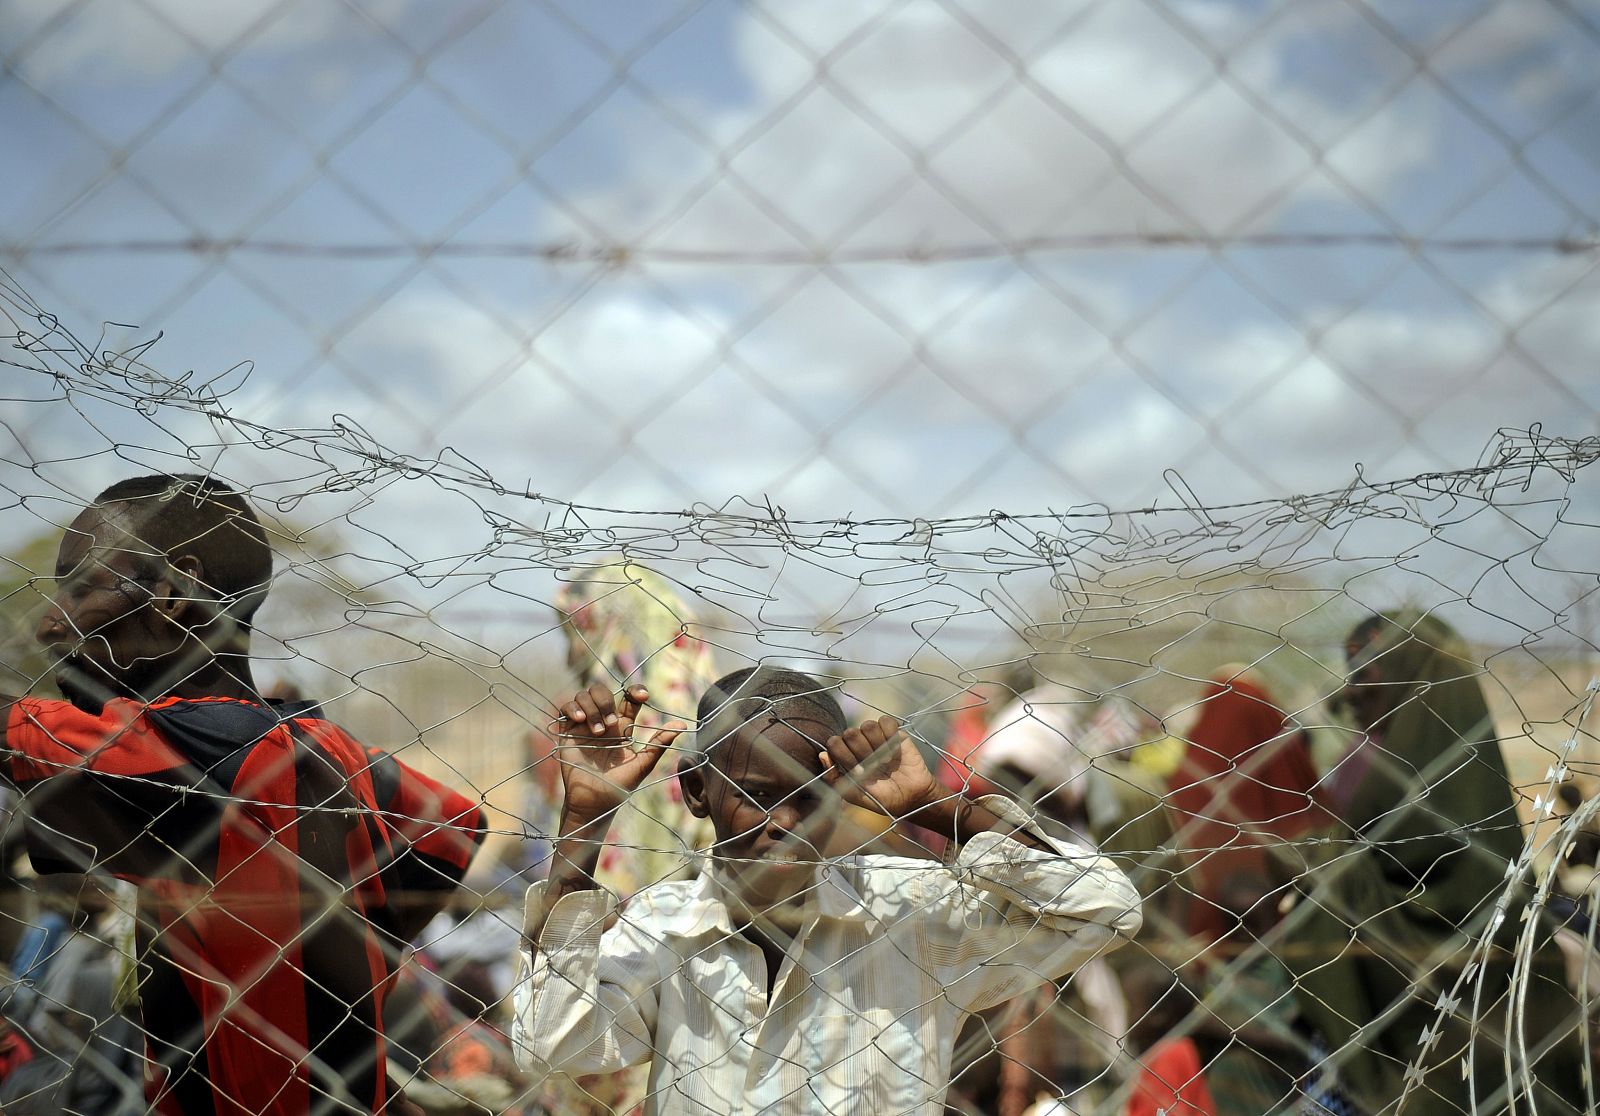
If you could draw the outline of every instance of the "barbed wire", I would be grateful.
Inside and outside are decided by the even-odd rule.
[[[202,7],[137,0],[116,8],[42,2],[0,10],[0,109],[20,125],[1,251],[1,668],[24,699],[7,716],[11,816],[0,836],[0,1111],[138,1112],[166,1080],[165,1111],[371,1109],[396,1089],[428,1115],[775,1111],[1386,1116],[1595,1111],[1600,752],[1591,724],[1600,641],[1592,330],[1599,220],[1585,119],[1595,100],[1600,25],[1580,3],[1506,2],[1457,10],[1088,2],[1053,11],[961,0],[834,6],[677,3],[641,19],[559,2]],[[109,483],[140,473],[199,474],[242,494],[276,553],[268,597],[250,625],[247,684],[192,647],[127,704],[98,703],[140,675],[116,625],[73,627],[80,514]],[[561,834],[574,780],[633,749],[579,747],[558,716],[584,687],[612,692],[648,687],[638,737],[687,721],[602,836]],[[994,812],[994,830],[851,783],[884,759],[831,753],[831,730],[890,716],[908,733],[896,764]],[[741,667],[762,668],[754,712],[712,685]],[[188,618],[217,604],[205,586],[153,595]],[[174,557],[129,572],[115,590],[140,602]],[[180,625],[242,658],[233,619]],[[773,860],[805,878],[780,900],[759,892]],[[789,841],[740,846],[742,808]],[[710,740],[723,704],[763,727]],[[266,1068],[230,1077],[238,1049]]]
[[[833,264],[890,263],[932,264],[1004,258],[1018,255],[1137,248],[1157,249],[1274,248],[1314,249],[1387,246],[1415,254],[1426,252],[1461,253],[1542,253],[1579,256],[1600,251],[1600,240],[1580,237],[1411,237],[1398,234],[1308,233],[1230,234],[1221,238],[1177,231],[1115,233],[1025,238],[1005,244],[932,245],[890,249],[828,250],[824,252],[740,252],[557,242],[549,243],[475,242],[458,239],[413,244],[384,241],[361,243],[326,243],[252,239],[210,239],[51,242],[23,245],[0,242],[0,254],[19,262],[32,255],[184,255],[205,256],[258,255],[334,259],[414,257],[532,259],[554,263],[597,263],[615,267],[649,263],[797,267],[827,262]]]
[[[925,518],[872,517],[792,518],[776,505],[729,504],[670,511],[585,505],[503,485],[487,472],[444,456],[426,461],[408,457],[342,422],[277,432],[233,414],[234,384],[161,374],[151,342],[120,348],[80,342],[54,318],[42,312],[14,285],[7,285],[8,301],[19,325],[6,363],[46,379],[51,389],[29,406],[92,398],[161,425],[173,415],[198,414],[227,436],[217,444],[247,444],[277,460],[294,462],[295,490],[288,499],[268,498],[265,506],[291,512],[313,494],[356,494],[365,506],[380,506],[393,485],[426,481],[473,503],[490,533],[479,547],[416,550],[416,540],[396,540],[414,559],[396,563],[362,555],[361,561],[391,570],[368,585],[407,581],[425,597],[410,603],[362,602],[362,581],[342,576],[345,623],[413,650],[406,658],[467,668],[482,693],[453,684],[457,693],[438,713],[404,712],[410,701],[402,690],[388,696],[360,670],[350,670],[349,651],[305,656],[328,672],[336,704],[392,739],[400,728],[399,756],[438,772],[483,803],[499,803],[482,831],[489,841],[511,851],[524,846],[533,816],[504,797],[524,779],[517,758],[469,743],[483,728],[461,735],[461,728],[495,710],[502,723],[537,737],[551,730],[550,710],[561,698],[561,682],[528,680],[490,634],[475,653],[450,627],[473,614],[451,608],[471,588],[517,604],[521,611],[493,608],[479,618],[489,633],[532,622],[544,644],[562,629],[539,619],[539,609],[554,606],[556,619],[569,628],[592,611],[618,607],[643,626],[624,638],[646,640],[631,668],[591,635],[568,647],[583,647],[609,685],[647,676],[654,662],[670,659],[684,639],[727,662],[766,662],[786,654],[811,655],[846,677],[845,692],[865,710],[891,712],[907,720],[917,746],[930,757],[986,772],[981,750],[964,755],[947,741],[944,721],[969,687],[1026,664],[1036,682],[993,693],[976,705],[991,723],[989,747],[1004,736],[1005,714],[996,706],[1021,693],[1025,722],[1066,714],[1077,728],[1048,729],[1066,755],[1083,748],[1094,796],[1115,798],[1133,787],[1140,806],[1090,806],[1104,815],[1089,822],[1096,838],[1131,870],[1144,895],[1146,929],[1135,954],[1170,974],[1188,974],[1196,963],[1207,973],[1202,1007],[1181,1016],[1159,1042],[1212,1044],[1216,1018],[1265,966],[1344,963],[1401,964],[1414,947],[1425,970],[1441,962],[1433,949],[1382,936],[1381,921],[1350,923],[1345,947],[1318,945],[1306,918],[1342,900],[1336,880],[1354,874],[1370,847],[1404,859],[1407,848],[1427,848],[1438,836],[1385,832],[1407,815],[1388,810],[1357,838],[1310,835],[1268,843],[1277,852],[1328,860],[1333,876],[1307,875],[1300,900],[1267,936],[1233,943],[1243,921],[1209,944],[1186,931],[1179,896],[1193,896],[1204,877],[1172,860],[1178,848],[1191,864],[1237,855],[1236,839],[1174,826],[1168,838],[1155,838],[1148,825],[1178,808],[1174,800],[1148,789],[1149,774],[1131,760],[1183,740],[1191,753],[1202,746],[1177,726],[1212,701],[1191,696],[1231,651],[1254,670],[1282,670],[1285,654],[1301,664],[1286,674],[1298,696],[1284,704],[1297,730],[1326,741],[1352,739],[1347,723],[1323,710],[1320,699],[1343,685],[1342,670],[1332,659],[1342,626],[1360,610],[1353,591],[1359,580],[1417,563],[1415,553],[1403,563],[1370,545],[1345,553],[1327,543],[1362,525],[1383,524],[1424,529],[1420,546],[1459,551],[1465,542],[1454,534],[1483,515],[1539,513],[1521,555],[1491,545],[1475,552],[1482,564],[1508,571],[1565,525],[1583,526],[1571,513],[1573,496],[1600,455],[1600,438],[1559,438],[1539,430],[1501,431],[1472,466],[1380,481],[1359,474],[1344,488],[1282,499],[1206,505],[1175,474],[1168,479],[1175,502],[1123,509],[1088,508]],[[1535,755],[1550,755],[1532,802],[1527,837],[1516,837],[1520,853],[1505,863],[1504,880],[1483,894],[1497,912],[1480,930],[1464,929],[1462,940],[1477,952],[1454,972],[1454,984],[1426,1001],[1433,1020],[1416,1048],[1412,1035],[1393,1054],[1409,1063],[1397,1098],[1409,1105],[1418,1089],[1438,1090],[1438,1069],[1428,1062],[1454,1021],[1461,1020],[1471,1041],[1460,1053],[1471,1081],[1482,1082],[1486,1065],[1504,1066],[1504,1083],[1471,1101],[1475,1106],[1526,1103],[1541,1111],[1550,1103],[1535,1078],[1551,1073],[1547,1055],[1530,1048],[1526,1020],[1552,1000],[1549,965],[1535,960],[1550,949],[1534,931],[1547,920],[1539,913],[1525,914],[1510,983],[1511,1010],[1500,1008],[1502,990],[1485,984],[1500,955],[1494,929],[1520,912],[1543,912],[1556,893],[1557,872],[1538,865],[1566,861],[1590,814],[1575,810],[1552,835],[1547,825],[1558,790],[1593,764],[1580,757],[1593,684],[1578,705],[1535,714],[1524,691],[1534,674],[1507,675],[1491,665],[1511,652],[1493,641],[1481,642],[1490,665],[1476,668],[1470,685],[1492,695],[1502,689],[1506,710],[1496,723],[1522,725],[1501,732],[1501,739]],[[1032,1035],[1057,1034],[1061,1018],[1080,1018],[1083,991],[1071,980],[1028,1007],[1008,1007],[998,1030],[978,1030],[954,1045],[950,1056],[978,1064],[998,1056],[1006,1074],[1071,1091],[1080,1105],[1112,1105],[1142,1086],[1132,1059],[1139,1043],[1134,1031],[1106,1034],[1117,1056],[1096,1066],[1091,1054],[1084,1070],[1048,1069],[1038,1054],[1021,1053]],[[655,873],[690,872],[705,878],[760,862],[708,849],[689,830],[661,825],[679,784],[670,772],[641,786],[637,826],[594,850],[653,866],[627,888],[648,896]],[[1412,1010],[1403,996],[1343,1045],[1329,1035],[1280,1028],[1278,1039],[1321,1075],[1291,1086],[1303,1092],[1313,1080],[1325,1082],[1327,1095],[1372,1095],[1378,1084],[1363,1077],[1362,1058]],[[1560,656],[1595,651],[1592,634],[1571,627],[1552,599],[1539,617],[1520,620],[1526,664],[1564,680],[1583,668],[1582,659],[1557,665]],[[584,1104],[613,1106],[641,1087],[624,1079],[600,1088],[592,1082],[569,1094],[561,1076],[536,1075],[516,1088],[536,1087],[523,1102],[561,1106],[581,1095]],[[856,605],[834,601],[829,618],[828,594],[803,580],[787,588],[765,583],[769,558],[770,554],[848,580]],[[1430,559],[1421,563],[1441,607],[1469,618],[1475,608],[1468,582],[1460,582]],[[502,963],[517,955],[518,924],[501,891],[486,891],[479,918],[504,927]],[[307,574],[333,585],[337,561],[294,554],[279,580]],[[526,1029],[506,1040],[541,1064],[538,1017],[518,1015]],[[1132,717],[1113,746],[1089,744],[1102,729],[1083,720],[1091,716]],[[304,819],[364,817],[362,806],[321,804],[294,807]],[[225,785],[195,785],[185,793],[225,810],[239,793]],[[538,572],[552,579],[558,593],[511,589],[506,578],[517,572]],[[990,630],[988,644],[954,641],[948,623],[959,616]],[[792,607],[797,599],[819,605],[822,619],[807,621],[803,613],[775,623],[768,606]],[[1459,763],[1443,752],[1417,777],[1444,786]],[[1042,803],[1078,784],[1042,774],[1043,785],[1025,794]],[[937,1066],[913,1075],[923,1098],[940,1095],[944,1087]],[[1542,745],[1533,721],[1569,727],[1563,744]],[[284,641],[290,667],[302,658],[291,631],[271,627],[261,634]],[[872,654],[848,642],[863,631],[884,630],[891,626]],[[1250,1049],[1248,1021],[1233,1019],[1231,1049]],[[119,778],[129,793],[139,786],[158,793],[163,780],[131,775]],[[37,507],[39,493],[11,488],[14,512]],[[886,839],[861,830],[840,848],[860,851]],[[655,1075],[649,1088],[659,1095],[685,1087],[682,1079]],[[304,899],[308,911],[343,902],[342,891]],[[43,600],[44,590],[29,580],[7,600]],[[1562,1024],[1576,1036],[1589,1034],[1586,1009]],[[1007,579],[1043,575],[1023,594],[1006,588]],[[1306,975],[1294,984],[1300,998],[1315,998],[1316,980]],[[1332,763],[1316,785],[1332,788],[1346,759]],[[1142,961],[1117,966],[1134,992]],[[1198,634],[1215,646],[1185,656],[1184,644]],[[902,614],[937,601],[943,610],[928,618]],[[429,948],[450,954],[450,934],[441,929]],[[908,933],[919,917],[916,907],[895,916]],[[1592,1002],[1582,975],[1570,994],[1586,1005]],[[1549,585],[1528,581],[1533,600],[1548,600]],[[122,453],[120,443],[109,440],[89,457]],[[1084,979],[1090,987],[1106,979],[1097,961]],[[45,765],[55,778],[72,769],[75,760]],[[447,598],[428,602],[426,591],[452,584]],[[487,562],[495,567],[461,579],[460,570]],[[680,693],[666,707],[678,713],[693,693]],[[70,491],[51,495],[52,503],[88,498]],[[1568,694],[1583,689],[1576,679],[1557,682]],[[429,1079],[418,1079],[415,1093],[430,1097]],[[308,533],[289,531],[281,537],[303,543]],[[383,705],[401,716],[373,720]],[[669,762],[698,754],[671,749]],[[1513,777],[1505,793],[1526,794]],[[368,697],[382,697],[379,705],[360,712]],[[440,1039],[436,1051],[447,1052],[455,1040]],[[1480,1052],[1479,1045],[1498,1032],[1504,1035]],[[317,626],[314,610],[296,619]],[[822,967],[810,976],[825,981],[830,970]],[[1245,686],[1238,680],[1222,689],[1226,694]]]

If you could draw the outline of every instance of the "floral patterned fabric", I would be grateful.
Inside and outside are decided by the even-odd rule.
[[[624,561],[585,570],[561,587],[555,601],[568,642],[568,662],[580,687],[599,683],[614,689],[643,683],[651,696],[639,724],[649,727],[675,719],[693,724],[698,697],[718,676],[710,647],[693,635],[694,618],[679,589],[657,573]],[[696,852],[710,844],[710,824],[689,814],[676,777],[677,753],[669,753],[613,820],[597,874],[600,884],[624,900],[655,883],[698,875]],[[644,1074],[636,1070],[578,1078],[551,1078],[546,1091],[551,1110],[569,1113],[628,1113],[637,1109],[644,1094]]]

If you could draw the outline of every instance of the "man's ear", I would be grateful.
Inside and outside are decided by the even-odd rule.
[[[701,818],[709,817],[710,810],[708,801],[706,776],[709,762],[706,757],[699,755],[686,755],[680,763],[678,770],[678,778],[684,801],[692,815]]]
[[[185,555],[169,562],[166,573],[158,584],[153,604],[167,619],[177,622],[194,617],[204,598],[209,596],[204,580],[204,567],[200,559],[191,555]]]

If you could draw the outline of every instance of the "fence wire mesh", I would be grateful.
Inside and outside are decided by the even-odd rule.
[[[0,1112],[859,1113],[1109,1114],[1594,1112],[1597,989],[1596,543],[1600,8],[1586,0],[1258,5],[1236,0],[593,5],[558,2],[19,0],[0,6],[0,101],[11,157],[0,203],[5,305],[3,655],[9,804],[0,913]],[[647,690],[631,748],[602,719],[638,685]]]

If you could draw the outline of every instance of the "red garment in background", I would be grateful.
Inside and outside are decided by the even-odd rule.
[[[995,707],[975,691],[969,691],[962,697],[966,704],[951,713],[936,776],[944,787],[953,792],[967,792],[974,796],[992,793],[997,789],[989,780],[977,774],[972,763],[973,756],[988,736],[990,718]]]
[[[1126,1116],[1217,1116],[1215,1104],[1205,1078],[1198,1048],[1192,1039],[1186,1037],[1160,1043],[1147,1053],[1129,1101]]]
[[[1241,678],[1209,681],[1180,766],[1169,778],[1168,806],[1172,813],[1177,843],[1186,861],[1188,886],[1203,900],[1189,905],[1188,932],[1215,940],[1231,929],[1234,919],[1218,906],[1226,881],[1243,876],[1265,877],[1267,867],[1265,848],[1270,844],[1291,841],[1331,821],[1316,792],[1317,778],[1304,732],[1285,728],[1285,715],[1262,688]]]
[[[4,1081],[10,1074],[23,1065],[33,1060],[35,1052],[30,1043],[7,1023],[0,1023],[0,1081]]]

